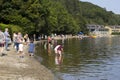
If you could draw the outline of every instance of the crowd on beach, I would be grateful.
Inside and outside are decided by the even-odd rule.
[[[14,49],[16,52],[16,54],[18,54],[20,58],[24,58],[25,54],[24,49],[27,45],[28,47],[28,55],[30,56],[34,56],[35,50],[35,43],[34,45],[35,37],[37,36],[33,35],[32,39],[31,37],[30,39],[28,34],[23,35],[21,32],[16,32],[12,34],[14,35],[10,35],[9,33],[9,29],[7,28],[6,27],[4,31],[1,30],[1,27],[0,29],[0,56],[4,56],[7,55],[7,51],[10,51],[10,49]],[[48,51],[49,51],[53,44],[53,43],[52,41],[54,40],[54,47],[53,46],[54,50],[54,51],[56,55],[56,59],[59,60],[60,57],[61,59],[62,55],[63,48],[62,44],[57,44],[56,41],[57,40],[55,40],[52,38],[49,36],[47,38],[47,43],[44,43],[48,45],[46,46]],[[13,47],[11,48],[9,48],[9,45]],[[12,44],[11,41],[11,39],[12,40]],[[11,38],[12,36],[12,39]]]
[[[34,39],[30,39],[27,33],[26,35],[25,33],[24,37],[21,32],[12,33],[14,34],[12,35],[9,34],[9,32],[8,28],[5,28],[5,29],[4,33],[0,28],[0,56],[4,56],[7,55],[7,51],[9,51],[10,50],[9,45],[11,44],[14,44],[12,46],[13,48],[11,49],[15,49],[16,53],[20,55],[19,56],[20,58],[24,58],[25,52],[24,51],[24,47],[27,46],[28,46],[28,52],[30,56],[33,56],[34,54],[35,48]],[[12,36],[12,43],[11,42],[11,36]]]

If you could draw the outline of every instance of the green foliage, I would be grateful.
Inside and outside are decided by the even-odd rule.
[[[120,35],[120,32],[113,32],[112,35]]]
[[[0,0],[0,22],[6,24],[7,24],[10,26],[11,26],[12,31],[18,31],[22,29],[24,33],[43,33],[49,35],[52,33],[63,34],[75,34],[79,32],[80,31],[82,31],[87,34],[88,32],[87,27],[86,29],[86,24],[90,24],[115,25],[120,25],[120,15],[117,15],[115,14],[111,11],[105,11],[107,10],[96,5],[86,2],[82,2],[78,0],[7,0],[9,1],[4,0]],[[20,26],[19,28],[15,26],[13,26],[16,25]],[[15,25],[10,25],[8,24],[13,24]]]
[[[14,25],[10,25],[12,24],[7,25],[2,23],[0,23],[0,26],[3,32],[4,32],[5,28],[8,28],[11,36],[14,32],[23,32],[22,28],[20,26]]]

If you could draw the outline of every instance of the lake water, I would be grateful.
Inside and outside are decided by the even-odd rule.
[[[110,38],[94,38],[96,39],[90,38],[85,38],[81,40],[79,39],[67,39],[63,41],[59,40],[58,43],[63,43],[64,47],[63,57],[59,58],[56,57],[54,52],[53,49],[48,50],[46,49],[45,48],[44,43],[42,43],[38,44],[36,50],[37,48],[37,54],[35,55],[42,57],[41,62],[41,63],[51,70],[59,80],[120,80],[120,37],[118,36]]]

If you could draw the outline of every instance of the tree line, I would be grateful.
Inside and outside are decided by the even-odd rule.
[[[25,33],[31,33],[29,34],[35,33],[39,33],[46,34],[48,35],[52,33],[63,34],[76,34],[80,31],[82,31],[85,33],[87,33],[88,32],[86,26],[86,24],[90,24],[109,25],[120,25],[120,15],[115,14],[111,11],[108,11],[104,8],[102,8],[98,6],[88,2],[84,2],[77,0],[0,0],[0,23],[10,25],[15,25],[19,26],[19,29],[23,31]],[[13,27],[12,29],[15,31]]]

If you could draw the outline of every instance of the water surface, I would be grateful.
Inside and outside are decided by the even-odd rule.
[[[51,70],[52,70],[55,75],[61,80],[120,80],[120,40],[119,36],[115,36],[117,37],[108,38],[102,37],[104,38],[95,38],[97,39],[90,38],[85,38],[81,40],[79,39],[70,39],[64,40],[64,51],[63,55],[60,59],[59,62],[57,61],[58,59],[55,55],[53,49],[48,49],[50,50],[45,49],[44,44],[45,43],[41,43],[37,45],[37,55],[42,57],[42,59],[41,63]],[[59,40],[58,43],[62,43],[63,41]]]

